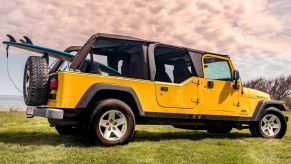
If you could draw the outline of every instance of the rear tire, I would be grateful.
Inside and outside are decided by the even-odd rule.
[[[24,72],[23,89],[23,93],[25,104],[29,106],[38,106],[46,104],[48,97],[48,84],[49,74],[47,62],[43,57],[31,56],[27,59]]]
[[[127,144],[132,138],[134,133],[135,127],[135,118],[133,113],[130,107],[125,103],[119,100],[115,99],[107,99],[98,103],[98,104],[95,108],[96,113],[94,118],[93,125],[90,126],[93,127],[94,137],[96,141],[106,146],[112,146],[116,145]]]
[[[217,134],[229,134],[231,132],[232,128],[231,126],[209,126],[206,128],[207,132]]]

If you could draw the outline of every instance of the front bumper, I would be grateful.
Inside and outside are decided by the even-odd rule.
[[[43,107],[32,107],[28,106],[26,111],[27,117],[33,118],[31,117],[37,116],[49,118],[56,119],[63,119],[64,115],[64,111],[60,109],[49,108]]]

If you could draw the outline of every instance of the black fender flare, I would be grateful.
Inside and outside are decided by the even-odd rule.
[[[145,115],[138,97],[135,92],[131,87],[124,85],[115,84],[105,83],[97,83],[92,85],[87,89],[87,90],[78,103],[76,107],[76,108],[81,109],[82,109],[86,108],[89,104],[90,102],[99,91],[109,90],[112,91],[122,91],[130,94],[133,98],[137,106],[138,115],[143,116]]]
[[[261,100],[257,105],[257,106],[253,115],[251,121],[258,121],[262,113],[267,110],[270,110],[278,112],[284,111],[288,110],[287,109],[284,101],[270,100]],[[276,107],[274,108],[268,108],[270,107]]]

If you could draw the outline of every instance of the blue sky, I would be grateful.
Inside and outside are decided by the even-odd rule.
[[[7,40],[5,34],[13,34],[18,40],[24,35],[30,36],[35,44],[62,50],[71,45],[81,45],[93,34],[99,32],[127,35],[173,44],[214,52],[230,54],[244,81],[261,77],[272,78],[282,75],[287,75],[291,73],[291,0],[272,1],[268,0],[259,0],[229,1],[225,0],[209,1],[188,0],[170,1],[166,0],[150,1],[121,0],[117,1],[104,0],[96,1],[71,1],[45,0],[41,1],[29,0],[23,1],[17,0],[1,1],[0,12],[0,35],[1,41]],[[9,61],[10,71],[13,79],[18,87],[22,88],[23,69],[27,57],[34,54],[30,52],[11,48]],[[10,95],[21,94],[16,90],[8,79],[6,67],[5,47],[3,44],[0,48],[0,95]]]

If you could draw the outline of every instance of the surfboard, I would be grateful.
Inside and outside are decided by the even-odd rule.
[[[47,54],[52,57],[71,62],[73,59],[74,55],[73,55],[70,53],[62,51],[49,48],[41,46],[34,45],[26,43],[20,43],[16,42],[4,41],[3,44],[22,49],[30,51],[41,54]]]
[[[34,45],[26,43],[21,43],[8,41],[4,41],[3,44],[15,47],[26,50],[41,54],[45,54],[45,53],[52,57],[60,59],[66,61],[72,62],[74,55],[73,55],[70,53],[62,51],[49,48],[41,46]],[[97,62],[95,62],[105,69],[108,69],[117,74],[121,74],[118,71],[104,64]]]

